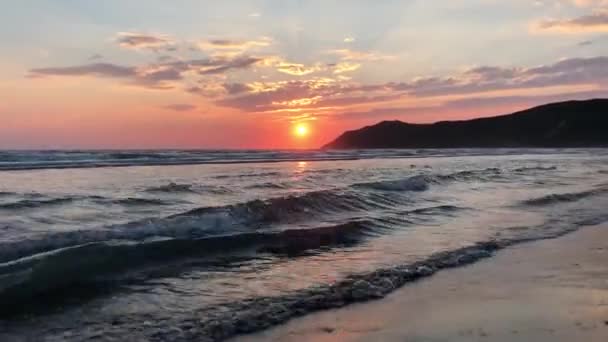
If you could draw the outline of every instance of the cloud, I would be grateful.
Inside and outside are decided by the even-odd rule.
[[[38,78],[52,76],[81,76],[126,79],[133,84],[155,89],[172,89],[177,81],[182,81],[187,76],[202,76],[223,74],[235,70],[246,69],[264,59],[256,57],[240,56],[236,58],[214,58],[164,62],[139,66],[124,66],[107,63],[97,63],[75,66],[43,68],[36,68],[29,70],[28,78]]]
[[[179,103],[181,104],[171,104],[161,107],[168,110],[170,110],[180,112],[185,112],[194,110],[198,107],[197,106],[190,104],[183,104]]]
[[[381,54],[376,52],[355,51],[348,49],[335,49],[327,51],[327,54],[333,55],[337,56],[343,60],[356,61],[378,61],[395,59],[395,56]]]
[[[427,112],[431,110],[435,110],[440,106],[407,106],[403,107],[381,107],[363,111],[343,112],[332,115],[332,118],[343,120],[373,119],[376,120],[381,117],[395,119],[405,115],[418,114],[422,112]]]
[[[573,34],[595,32],[608,32],[608,11],[603,10],[594,12],[594,13],[570,19],[556,19],[544,20],[538,23],[533,27],[536,31],[547,32],[555,32]]]
[[[253,89],[249,85],[242,83],[224,83],[223,86],[227,93],[231,95],[241,94],[249,91]]]
[[[238,69],[244,69],[249,67],[263,60],[263,58],[242,56],[237,58],[228,60],[222,63],[218,63],[216,66],[203,70],[199,70],[200,75],[219,74],[224,73],[231,70]]]
[[[202,41],[197,43],[198,48],[204,51],[213,51],[215,54],[223,56],[232,56],[240,54],[250,50],[262,48],[270,46],[274,41],[268,37],[262,37],[257,39],[249,40],[221,39],[214,39]]]
[[[608,85],[608,57],[599,57],[565,59],[554,63],[529,68],[519,67],[478,66],[466,70],[458,74],[442,77],[421,77],[402,82],[390,82],[379,84],[360,84],[327,78],[317,78],[301,81],[250,83],[246,91],[231,94],[217,101],[216,105],[239,109],[246,112],[267,113],[314,111],[343,111],[345,107],[376,103],[387,103],[404,98],[417,99],[426,99],[446,97],[477,97],[485,94],[508,93],[530,89],[550,88],[558,91],[556,87],[568,87],[572,90],[604,87]]]
[[[518,74],[518,70],[514,68],[506,68],[491,66],[482,66],[467,70],[465,73],[483,79],[509,79],[514,77]]]
[[[422,115],[428,115],[437,118],[439,114],[445,115],[446,112],[451,112],[456,114],[461,117],[470,117],[471,114],[478,115],[500,115],[508,113],[500,112],[500,108],[507,108],[513,111],[524,109],[548,103],[570,100],[583,100],[604,97],[606,92],[598,91],[581,91],[579,92],[569,92],[547,95],[518,95],[502,96],[472,97],[443,101],[439,101],[433,104],[403,106],[393,107],[382,107],[374,108],[362,111],[347,111],[329,115],[333,118],[341,120],[351,120],[368,119],[376,121],[381,120],[393,120],[398,119],[418,117],[415,121],[429,121],[423,119]]]
[[[94,54],[90,56],[87,60],[92,61],[96,60],[103,59],[103,56],[100,54]]]
[[[322,110],[327,108],[394,100],[400,98],[403,94],[399,92],[392,92],[376,94],[356,94],[364,87],[351,87],[340,84],[337,80],[324,78],[309,79],[311,80],[265,83],[259,83],[249,84],[250,91],[244,95],[224,98],[216,102],[217,105],[233,108],[248,112],[270,112],[291,111],[306,109]],[[388,90],[385,86],[377,87],[377,89]]]
[[[295,76],[302,76],[310,74],[319,71],[323,69],[319,64],[317,64],[310,66],[305,66],[304,64],[284,62],[279,62],[276,66],[276,70],[283,73]]]
[[[564,59],[555,63],[529,68],[506,68],[487,66],[478,67],[465,71],[463,74],[440,78],[435,77],[399,83],[387,84],[390,89],[408,91],[411,95],[422,96],[435,96],[480,93],[493,91],[561,86],[586,85],[600,85],[608,83],[608,57],[599,56],[597,57]]]
[[[156,89],[164,89],[173,88],[165,82],[168,81],[182,80],[181,72],[170,67],[162,66],[138,68],[105,63],[97,63],[78,66],[30,69],[28,77],[33,78],[37,78],[55,76],[82,76],[108,78],[130,79],[130,83]]]
[[[170,51],[174,51],[175,49],[174,43],[170,37],[166,35],[156,35],[131,32],[118,32],[116,40],[119,46],[128,49],[136,49],[134,50],[148,49],[154,51],[166,50]]]
[[[357,63],[349,62],[339,62],[341,63],[337,63],[334,67],[333,73],[335,74],[339,74],[343,73],[350,72],[357,70],[361,67],[361,64]]]
[[[602,56],[596,56],[598,57],[564,59],[552,64],[532,68],[523,70],[519,73],[528,76],[550,75],[557,76],[569,75],[570,80],[577,82],[588,81],[600,78],[608,77],[608,57]]]
[[[87,64],[78,66],[62,67],[40,68],[31,69],[29,72],[29,77],[60,76],[92,76],[118,78],[126,78],[135,76],[136,74],[135,68],[106,63],[96,63],[92,64]]]
[[[226,107],[234,108],[249,112],[261,112],[276,109],[280,106],[272,104],[310,97],[311,89],[306,82],[292,81],[290,82],[283,82],[267,86],[262,84],[252,85],[251,89],[261,89],[262,91],[246,94],[241,96],[225,98],[217,101],[218,105]]]
[[[608,0],[572,0],[573,4],[579,7],[597,7],[608,6]]]

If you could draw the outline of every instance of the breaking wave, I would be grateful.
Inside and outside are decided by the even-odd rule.
[[[431,276],[442,270],[467,265],[492,256],[498,251],[513,245],[525,242],[558,237],[576,230],[585,225],[593,225],[608,220],[608,216],[602,216],[561,225],[559,229],[551,229],[556,223],[549,220],[536,229],[540,234],[506,238],[491,239],[455,249],[439,252],[419,261],[382,268],[367,272],[354,274],[333,283],[313,286],[281,295],[268,297],[255,297],[230,303],[224,303],[219,307],[210,307],[187,317],[173,320],[169,323],[172,327],[177,327],[187,333],[181,337],[185,340],[209,339],[214,341],[227,339],[236,335],[255,332],[312,312],[343,307],[355,303],[378,299],[411,282]],[[166,323],[149,328],[149,336],[154,336],[153,340],[161,341],[169,338],[172,331],[166,327]],[[194,319],[198,323],[194,326],[190,323]],[[131,323],[120,323],[125,326]],[[123,329],[119,325],[116,329]]]
[[[294,255],[310,249],[317,249],[321,247],[355,243],[382,226],[377,222],[367,221],[353,221],[341,225],[307,229],[299,229],[274,232],[255,232],[195,239],[155,239],[140,242],[118,241],[110,241],[86,243],[64,248],[9,262],[0,265],[0,302],[4,306],[10,302],[14,303],[27,300],[33,296],[67,286],[92,282],[130,269],[152,264],[165,262],[179,257],[208,256],[218,253],[224,258],[233,250],[249,249],[256,253],[266,253]]]
[[[443,176],[419,175],[399,180],[355,184],[351,187],[341,189],[323,190],[263,200],[257,200],[226,206],[199,208],[162,218],[152,218],[110,226],[101,229],[60,232],[34,238],[0,244],[0,263],[75,245],[113,240],[120,240],[140,242],[146,239],[157,237],[184,239],[200,238],[231,233],[247,233],[257,229],[263,229],[276,224],[290,224],[306,220],[313,216],[318,218],[339,213],[369,212],[375,210],[393,210],[400,206],[413,203],[414,198],[408,193],[426,191],[431,184],[440,184],[443,180],[470,179],[473,175],[487,174],[487,170],[467,171]],[[166,205],[171,203],[156,199],[135,198],[117,200],[124,205]],[[67,201],[73,201],[74,197],[53,199],[48,203],[41,201],[21,201],[19,205],[28,206],[43,204],[57,204]],[[356,191],[361,188],[384,191]],[[106,201],[105,197],[97,197],[96,200]],[[11,206],[16,204],[7,203],[0,206]],[[495,173],[494,169],[490,169],[489,173]]]
[[[596,196],[608,193],[608,188],[600,188],[586,191],[567,193],[551,194],[544,196],[523,201],[523,204],[533,206],[544,206],[559,203],[569,202],[573,202],[581,200],[589,197]]]
[[[389,231],[409,225],[409,220],[395,218],[356,219],[342,224],[312,228],[290,229],[279,231],[257,231],[206,237],[152,238],[140,241],[117,240],[113,239],[96,242],[83,242],[83,233],[49,237],[46,242],[51,244],[60,240],[67,241],[72,238],[72,245],[0,264],[0,307],[10,308],[0,313],[10,314],[13,306],[36,300],[37,296],[63,288],[72,286],[85,287],[110,281],[115,284],[128,272],[157,264],[163,264],[175,259],[183,258],[220,256],[224,259],[230,256],[231,252],[240,252],[249,251],[250,255],[265,253],[295,256],[307,251],[327,247],[345,246],[361,242],[365,239],[385,234]],[[462,208],[450,206],[438,206],[416,209],[401,214],[425,214],[456,211]]]

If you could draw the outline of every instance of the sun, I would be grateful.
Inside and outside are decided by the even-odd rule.
[[[301,124],[297,124],[294,128],[294,134],[298,137],[306,137],[309,133],[309,129],[307,125],[305,124],[299,123]]]

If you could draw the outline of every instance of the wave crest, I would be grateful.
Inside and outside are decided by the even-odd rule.
[[[600,188],[586,191],[578,192],[567,193],[551,194],[544,196],[523,201],[523,204],[531,206],[544,206],[559,203],[569,202],[573,202],[590,197],[604,194],[608,192],[608,188]]]

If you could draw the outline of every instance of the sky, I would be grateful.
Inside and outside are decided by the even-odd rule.
[[[132,149],[155,148],[317,148],[344,132],[387,119],[421,123],[504,114],[549,102],[608,96],[608,0],[233,0],[229,1],[161,0],[21,0],[2,7],[0,21],[0,149]],[[299,126],[306,126],[308,134],[296,135]]]

